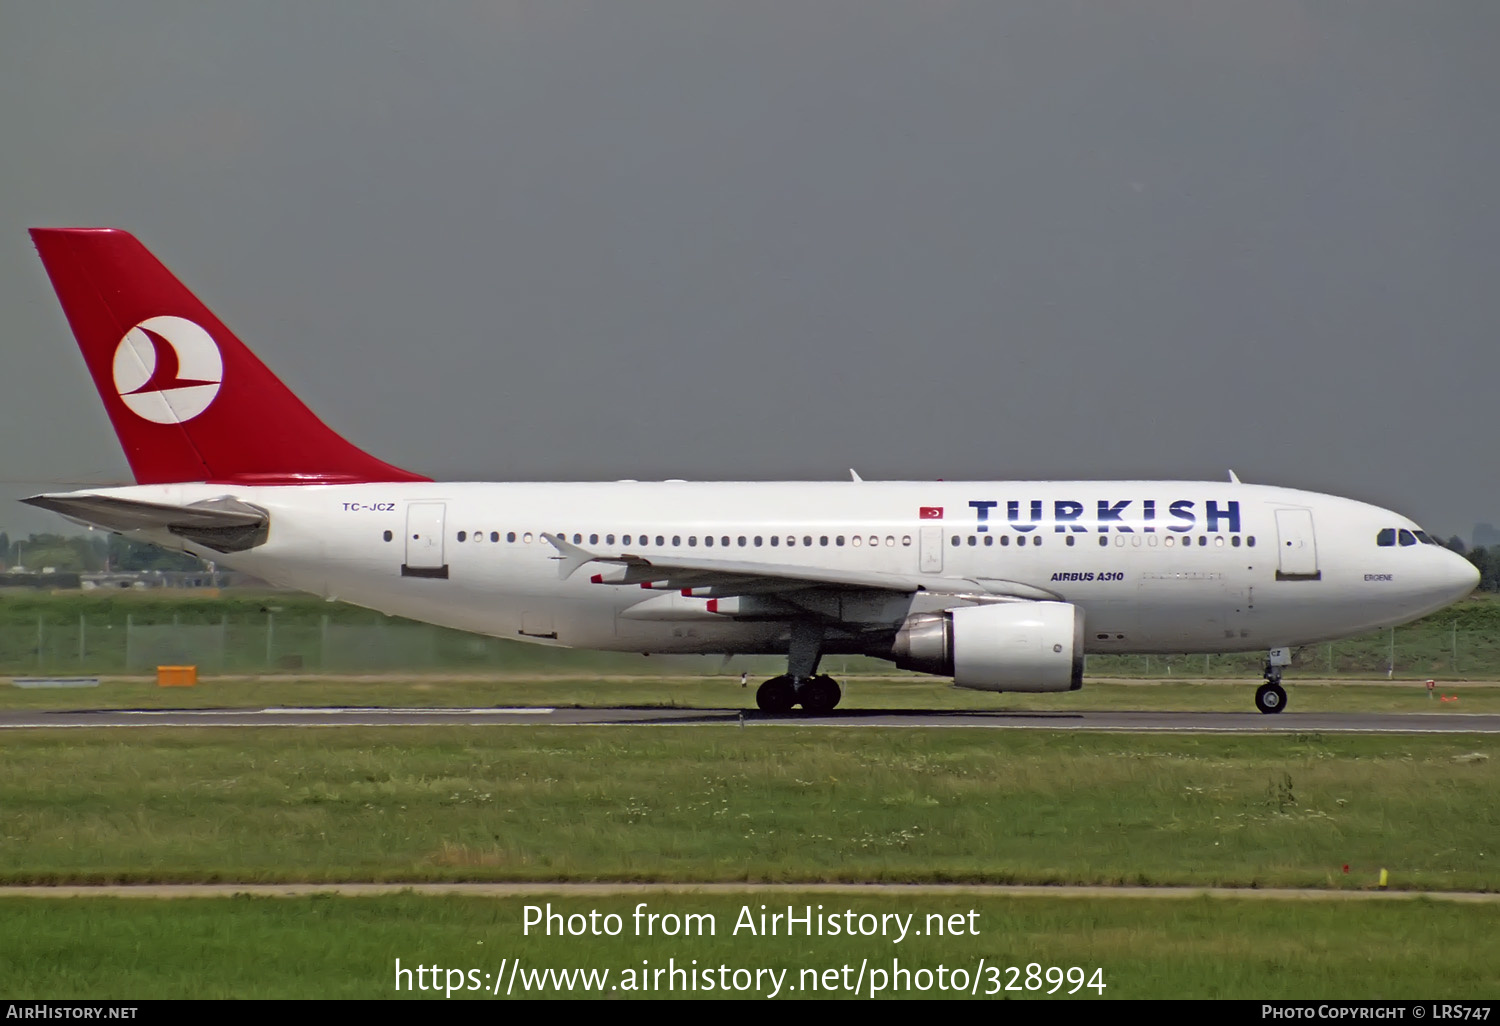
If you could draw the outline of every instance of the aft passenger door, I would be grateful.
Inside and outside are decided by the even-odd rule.
[[[1303,580],[1318,580],[1322,577],[1318,565],[1312,511],[1304,509],[1282,509],[1275,512],[1277,526],[1279,561],[1276,579],[1280,581]]]
[[[415,502],[408,504],[407,513],[405,548],[406,557],[401,569],[402,576],[447,579],[450,573],[444,557],[445,502]]]

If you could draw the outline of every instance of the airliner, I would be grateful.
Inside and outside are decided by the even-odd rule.
[[[906,481],[759,482],[457,483],[435,481],[367,455],[326,426],[131,233],[109,228],[36,228],[30,232],[133,472],[135,485],[41,494],[22,500],[80,523],[180,550],[283,586],[446,627],[549,645],[629,652],[785,655],[787,671],[758,685],[757,705],[769,713],[828,713],[843,697],[839,682],[818,670],[823,656],[860,653],[987,692],[1055,692],[1080,688],[1086,653],[1268,653],[1255,704],[1265,714],[1286,708],[1281,676],[1292,649],[1408,622],[1465,597],[1479,581],[1476,569],[1398,513],[1342,497],[1242,482],[1231,471],[1225,481]]]

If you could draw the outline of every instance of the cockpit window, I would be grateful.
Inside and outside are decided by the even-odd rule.
[[[1418,543],[1412,532],[1406,529],[1400,529],[1399,534],[1399,544],[1402,546],[1411,546]]]
[[[1378,546],[1385,547],[1394,546],[1396,539],[1396,533],[1395,529],[1389,528],[1379,530],[1376,540]]]
[[[1435,540],[1428,535],[1425,531],[1418,530],[1414,532],[1418,540],[1424,544],[1438,544]]]

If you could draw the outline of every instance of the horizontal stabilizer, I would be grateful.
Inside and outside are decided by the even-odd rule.
[[[219,552],[244,551],[264,543],[269,533],[269,513],[264,509],[227,496],[180,506],[125,499],[106,495],[70,493],[32,496],[20,501],[58,513],[75,521],[115,532],[162,530]]]

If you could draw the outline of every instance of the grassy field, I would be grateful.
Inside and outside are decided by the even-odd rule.
[[[727,668],[718,657],[670,657],[560,650],[444,630],[301,594],[232,592],[216,595],[159,592],[15,593],[0,595],[0,674],[145,674],[161,663],[189,662],[210,673],[300,675],[311,672],[401,671],[513,674],[717,675]],[[1297,652],[1287,679],[1331,677],[1500,680],[1500,596],[1480,595],[1405,627],[1329,644],[1308,646]],[[1090,656],[1087,669],[1090,677],[1259,680],[1263,652],[1215,656]],[[836,674],[893,674],[889,664],[870,659],[834,657],[826,669]],[[767,677],[779,671],[780,659],[742,656],[732,661],[732,670]]]
[[[208,678],[193,687],[161,687],[138,678],[108,678],[95,687],[37,689],[0,686],[0,709],[103,709],[256,708],[285,706],[430,708],[505,707],[650,707],[755,709],[755,681],[743,689],[737,677],[563,676],[548,678],[509,675],[501,677],[362,678],[345,676],[312,677]],[[1253,683],[1216,680],[1163,682],[1090,680],[1081,691],[1052,694],[987,693],[960,689],[933,677],[846,677],[842,709],[898,709],[1075,712],[1085,710],[1251,712]],[[1430,697],[1420,682],[1373,683],[1299,681],[1290,684],[1290,712],[1411,712],[1443,716],[1500,712],[1500,684],[1445,684]]]
[[[1065,970],[1077,966],[1104,988],[1077,987],[1071,1001],[1111,998],[1368,999],[1493,999],[1500,979],[1487,939],[1494,934],[1495,907],[1431,901],[1280,901],[1225,899],[1085,899],[1029,897],[788,894],[741,896],[664,894],[642,897],[489,899],[420,897],[257,899],[0,899],[9,994],[58,998],[411,998],[446,1001],[446,990],[396,990],[396,967],[439,966],[443,983],[458,986],[452,998],[491,997],[496,974],[509,982],[511,961],[520,960],[512,997],[586,996],[580,987],[568,992],[551,980],[526,989],[538,969],[609,971],[597,996],[685,996],[665,989],[671,977],[640,977],[641,969],[692,968],[693,997],[853,997],[870,998],[872,982],[884,985],[877,997],[957,997],[936,989],[936,969],[992,998],[1045,997],[1045,967],[1059,966],[1060,996],[1075,988]],[[764,937],[732,932],[743,906],[758,914],[760,905],[837,913],[913,915],[912,928],[921,930],[929,914],[960,915],[967,932],[959,936],[855,937]],[[620,936],[568,938],[523,935],[524,906],[551,903],[554,912],[621,916]],[[635,936],[632,911],[644,899],[652,912],[714,916],[714,936]],[[1036,963],[1036,991],[1025,990],[1029,963]],[[716,989],[704,990],[703,968],[709,968]]]
[[[1488,736],[1250,736],[1154,737],[983,731],[785,728],[432,728],[393,729],[56,731],[7,734],[0,766],[0,879],[6,882],[447,880],[944,881],[1370,888],[1385,868],[1396,888],[1500,890],[1494,796],[1500,783],[1500,743]]]

